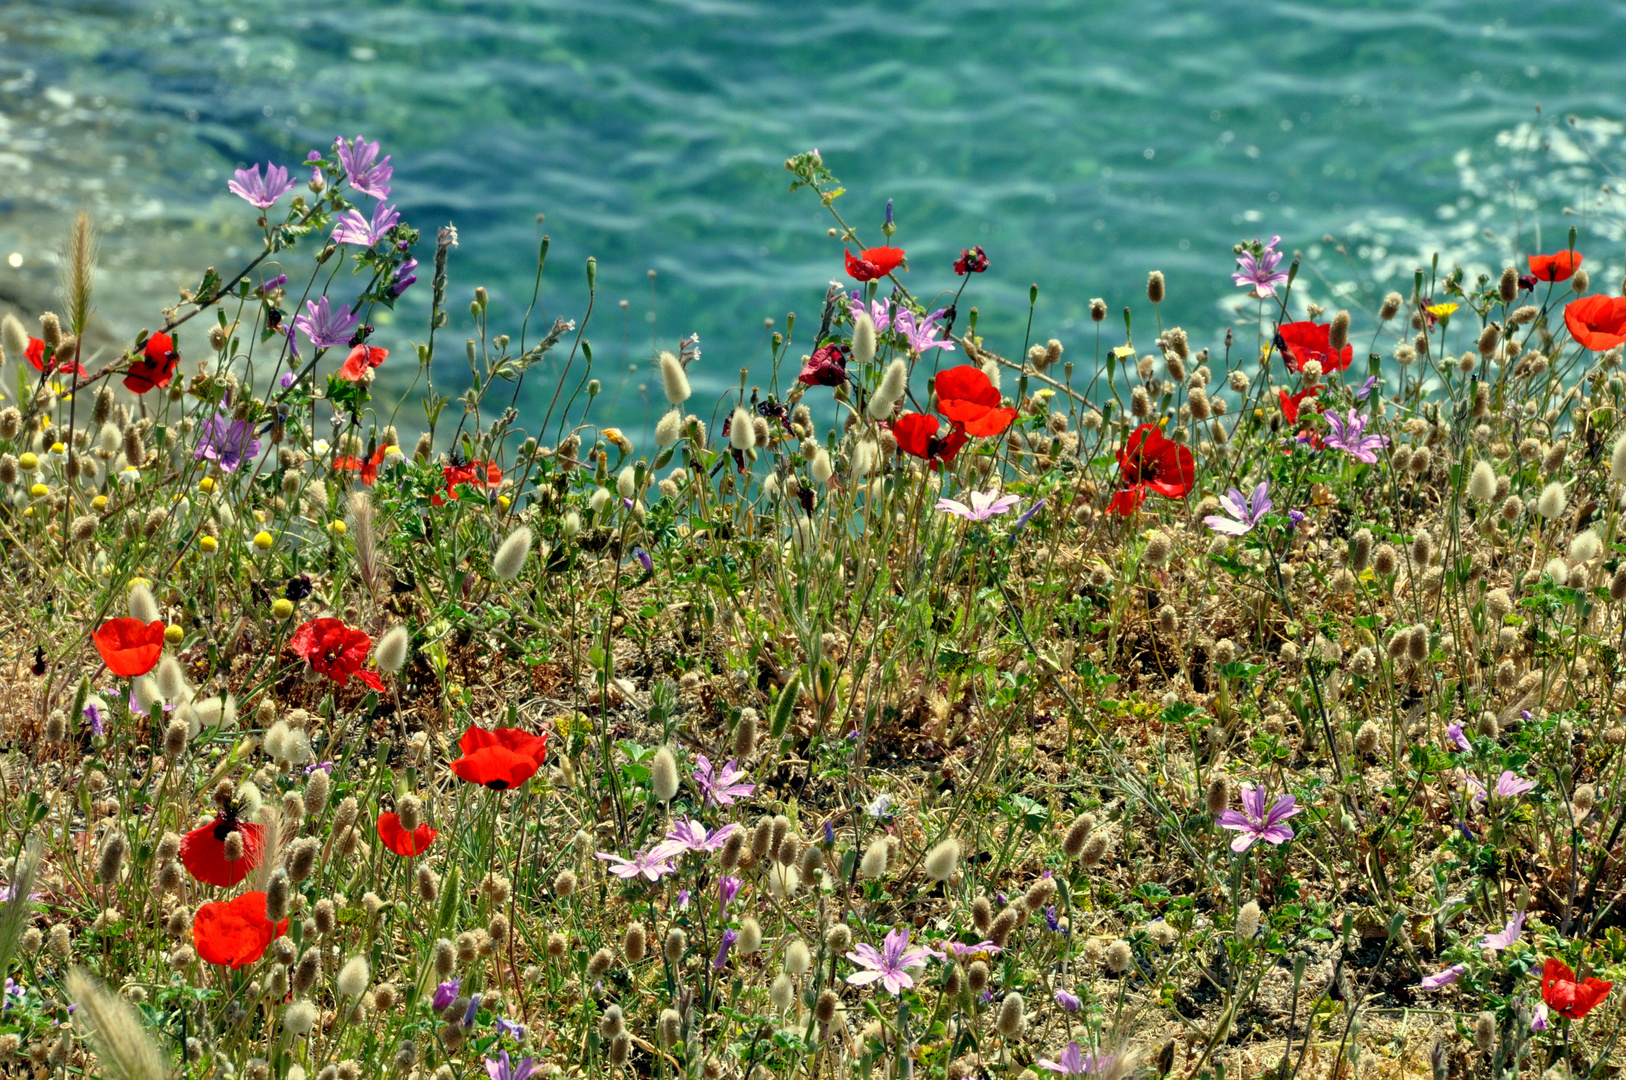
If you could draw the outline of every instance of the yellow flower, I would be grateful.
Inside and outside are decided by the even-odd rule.
[[[104,495],[97,495],[91,501],[92,508],[96,510],[104,510],[108,504],[108,498]]]
[[[1036,391],[1033,395],[1036,399],[1047,400],[1055,394],[1054,390],[1050,388],[1043,388]]]
[[[1459,309],[1459,304],[1452,302],[1447,302],[1430,306],[1426,309],[1428,313],[1438,318],[1447,316]]]
[[[62,455],[66,453],[66,447],[64,443],[58,441],[53,443],[50,448],[50,452],[55,455]]]
[[[268,550],[273,546],[274,542],[273,538],[270,533],[262,530],[256,533],[252,540],[255,547],[262,551]]]
[[[219,545],[217,539],[211,536],[205,535],[200,538],[199,543],[200,550],[207,554],[214,554],[218,549]]]
[[[18,462],[21,469],[32,472],[38,468],[39,462],[37,455],[31,452],[25,452],[19,456]]]
[[[272,606],[272,611],[274,616],[279,619],[286,619],[292,616],[294,610],[294,606],[293,602],[285,597],[277,599]]]
[[[164,634],[165,641],[172,645],[177,645],[181,643],[185,636],[185,631],[179,624],[171,624],[166,627]]]
[[[505,495],[498,496],[498,504],[502,509],[507,510],[511,504],[511,499]]]
[[[215,487],[215,481],[213,477],[204,477],[199,482],[199,489],[206,493],[212,493]]]
[[[624,453],[631,453],[634,447],[619,428],[611,427],[602,429],[601,433],[605,440],[609,442]]]
[[[30,495],[36,498],[43,497],[49,494],[49,489],[47,485],[43,483],[34,483],[30,489]]]
[[[1133,347],[1129,345],[1124,345],[1111,350],[1112,355],[1120,359],[1132,357],[1134,353]]]
[[[344,521],[340,520],[334,520],[328,524],[327,528],[330,533],[336,536],[341,536],[345,535],[347,531],[347,527]]]
[[[128,583],[127,588],[132,590],[138,586],[144,586],[150,588],[152,584],[146,579],[139,576],[135,576],[130,579]]]

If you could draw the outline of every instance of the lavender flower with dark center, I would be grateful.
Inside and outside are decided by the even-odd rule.
[[[1356,459],[1369,464],[1377,461],[1376,453],[1390,442],[1387,436],[1363,433],[1369,418],[1362,416],[1355,410],[1350,409],[1346,420],[1339,417],[1335,411],[1329,410],[1325,415],[1331,431],[1324,440],[1327,445],[1343,451]]]
[[[1079,1043],[1072,1041],[1056,1060],[1040,1059],[1036,1062],[1040,1068],[1066,1076],[1100,1075],[1110,1073],[1115,1059],[1110,1055],[1100,1055],[1084,1053]]]
[[[228,190],[264,211],[295,186],[295,182],[289,177],[288,170],[282,167],[266,163],[264,177],[260,173],[260,165],[249,169],[239,169],[234,172],[234,179],[228,182]]]
[[[1303,811],[1291,794],[1282,794],[1267,810],[1266,803],[1268,796],[1262,787],[1249,786],[1242,789],[1243,811],[1226,810],[1218,816],[1217,823],[1221,828],[1241,833],[1231,844],[1232,850],[1239,853],[1247,851],[1256,841],[1263,840],[1277,847],[1294,837],[1294,830],[1284,822]]]
[[[656,845],[649,853],[652,858],[668,860],[685,853],[708,853],[720,850],[731,834],[739,828],[738,823],[731,823],[709,832],[701,822],[691,818],[681,818],[674,821],[662,842]]]
[[[907,973],[908,968],[925,964],[928,959],[935,957],[941,959],[942,954],[927,947],[910,948],[910,932],[906,929],[896,929],[886,934],[881,950],[866,943],[859,943],[854,950],[846,954],[847,959],[864,969],[845,977],[850,985],[867,985],[878,980],[894,997],[915,984],[913,977]]]
[[[352,208],[340,219],[333,232],[332,239],[338,243],[352,243],[369,248],[375,246],[399,220],[399,215],[394,207],[379,203],[374,209],[370,220],[362,215],[359,210]]]
[[[719,972],[724,970],[729,952],[739,936],[739,932],[729,928],[723,932],[717,952],[711,964],[713,970]]]
[[[627,859],[608,852],[595,852],[595,858],[615,864],[608,869],[610,873],[621,878],[630,880],[641,876],[650,881],[656,881],[667,874],[675,872],[675,867],[664,857],[653,851],[636,853],[632,859]]]
[[[260,452],[261,442],[254,437],[252,424],[246,420],[235,420],[226,412],[217,412],[214,416],[204,421],[200,428],[199,443],[194,456],[197,460],[212,460],[226,473],[234,472],[247,460],[251,460]]]
[[[1232,488],[1218,500],[1226,515],[1209,515],[1204,518],[1205,525],[1217,532],[1237,536],[1244,535],[1253,530],[1272,506],[1269,496],[1269,481],[1261,482],[1250,495],[1246,496],[1236,488]]]
[[[349,306],[341,306],[335,310],[331,307],[329,299],[324,294],[316,301],[306,301],[306,312],[295,317],[292,325],[307,336],[314,347],[320,349],[340,346],[348,344],[351,332],[360,323],[360,314],[352,314]]]
[[[926,316],[918,318],[912,310],[900,309],[893,320],[893,328],[905,338],[912,352],[918,355],[931,348],[939,348],[946,352],[955,351],[954,343],[945,339],[939,339],[940,323],[946,313],[944,309],[939,309]]]
[[[1268,244],[1261,245],[1256,241],[1236,259],[1240,271],[1232,273],[1233,281],[1237,286],[1250,288],[1256,297],[1265,298],[1275,296],[1275,286],[1286,282],[1290,276],[1277,268],[1284,254],[1274,249],[1280,241],[1280,236],[1273,236]]]
[[[341,138],[335,141],[335,150],[351,187],[358,192],[381,200],[388,197],[390,191],[389,182],[394,174],[390,156],[386,155],[382,161],[375,164],[380,147],[378,142],[368,143],[359,134],[351,144]]]

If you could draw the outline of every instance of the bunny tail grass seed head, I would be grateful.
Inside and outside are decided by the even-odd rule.
[[[874,360],[877,348],[876,328],[870,316],[860,312],[855,318],[852,336],[852,361],[861,368],[866,366]]]
[[[404,624],[395,624],[380,639],[375,650],[375,657],[379,670],[385,673],[392,674],[401,671],[409,656],[411,637],[410,632]]]
[[[669,351],[664,351],[660,354],[659,362],[664,392],[669,403],[675,406],[681,405],[690,397],[692,392],[685,368],[677,356]]]
[[[336,984],[340,996],[360,997],[366,990],[370,980],[370,969],[367,959],[360,955],[355,955],[345,962],[338,974]]]
[[[1611,478],[1616,484],[1626,485],[1626,435],[1622,435],[1614,444],[1611,452],[1610,467]]]
[[[168,1070],[157,1045],[142,1025],[137,1013],[129,1003],[111,993],[84,970],[76,967],[69,971],[67,979],[68,996],[76,1006],[75,1026],[82,1029],[97,1055],[103,1075],[113,1080],[165,1080]]]
[[[871,880],[878,879],[886,873],[889,855],[887,839],[883,837],[871,842],[865,849],[859,865],[860,877]]]
[[[961,854],[961,846],[958,838],[950,837],[933,847],[925,856],[924,869],[928,878],[935,881],[945,882],[952,877],[957,871]]]
[[[675,410],[668,410],[656,424],[655,433],[655,439],[658,448],[663,449],[675,445],[681,436],[682,422],[682,414]]]
[[[29,335],[24,325],[14,314],[8,313],[0,321],[0,349],[3,349],[3,358],[13,363],[24,363],[29,344]]]
[[[670,748],[663,746],[657,752],[650,767],[651,784],[657,798],[664,803],[670,802],[677,793],[679,786],[678,770],[674,754]]]
[[[1566,494],[1562,483],[1555,480],[1546,485],[1541,492],[1536,503],[1535,510],[1538,515],[1549,520],[1557,517],[1563,513],[1566,503]]]
[[[1488,502],[1494,498],[1496,489],[1496,477],[1494,469],[1487,460],[1481,459],[1476,464],[1470,476],[1468,487],[1469,496],[1475,502],[1483,504]],[[1620,445],[1626,445],[1625,438]]]
[[[1166,283],[1164,275],[1161,271],[1154,270],[1149,273],[1146,290],[1148,299],[1154,304],[1160,304],[1166,297]]]
[[[1249,901],[1240,908],[1237,915],[1235,926],[1236,937],[1240,941],[1251,941],[1257,934],[1260,926],[1261,914],[1260,905],[1255,901]]]
[[[731,415],[729,433],[730,447],[743,452],[754,448],[756,440],[753,418],[744,408],[737,406]]]
[[[156,601],[148,586],[144,582],[136,581],[129,589],[127,599],[127,608],[131,617],[146,624],[160,620],[160,614]]]
[[[521,571],[530,553],[533,541],[532,533],[527,526],[521,525],[509,533],[497,550],[492,560],[491,567],[493,575],[499,580],[510,581],[515,579]]]
[[[866,413],[867,417],[874,422],[886,419],[904,396],[907,385],[907,366],[901,358],[894,360],[887,366],[880,385],[870,400]]]

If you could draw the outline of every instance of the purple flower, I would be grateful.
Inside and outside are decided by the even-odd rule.
[[[308,776],[315,771],[319,769],[326,772],[331,775],[335,763],[331,761],[314,762],[306,766],[303,773]]]
[[[289,277],[285,274],[279,274],[274,277],[262,282],[258,288],[259,292],[268,295],[286,284]]]
[[[1376,386],[1377,387],[1380,383],[1378,376],[1373,375],[1368,378],[1359,389],[1354,391],[1354,396],[1356,400],[1364,401]]]
[[[1499,776],[1494,789],[1494,794],[1501,798],[1512,798],[1532,790],[1535,786],[1534,782],[1521,777],[1509,770],[1504,770]],[[1466,786],[1472,793],[1472,802],[1478,803],[1486,800],[1487,794],[1485,787],[1472,774],[1465,774]]]
[[[1544,1001],[1537,1005],[1531,1020],[1530,1025],[1530,1031],[1545,1031],[1549,1030],[1548,1013],[1548,1007]]]
[[[477,1018],[478,1009],[483,995],[478,993],[472,995],[462,1020],[462,1026],[466,1028],[474,1026]]]
[[[392,296],[399,296],[417,280],[414,270],[418,264],[416,259],[409,257],[395,271],[393,283],[390,290]]]
[[[99,736],[104,734],[104,719],[102,713],[102,708],[95,700],[86,702],[82,712],[90,726],[93,735]]]
[[[1237,488],[1232,488],[1218,500],[1226,515],[1209,515],[1204,518],[1204,523],[1215,531],[1235,536],[1244,535],[1256,527],[1262,518],[1273,507],[1269,496],[1269,481],[1261,482],[1247,498]]]
[[[1471,743],[1464,734],[1461,723],[1454,722],[1445,729],[1447,737],[1462,753],[1472,750]]]
[[[266,210],[296,185],[289,175],[288,170],[282,167],[266,163],[264,176],[260,176],[260,168],[257,164],[253,169],[239,169],[234,171],[234,179],[228,182],[228,190],[262,210]]]
[[[298,376],[296,372],[291,370],[282,374],[278,379],[278,384],[280,388],[286,390],[293,386],[298,380]]]
[[[457,997],[462,977],[458,976],[438,985],[432,998],[432,1007],[436,1012],[440,1012],[450,1006]]]
[[[1046,500],[1042,498],[1031,507],[1022,513],[1014,523],[1010,529],[1013,534],[1024,527],[1038,512],[1045,504]]]
[[[1289,531],[1295,530],[1305,519],[1306,515],[1300,511],[1295,509],[1288,511],[1289,523]]]
[[[1432,975],[1426,976],[1420,981],[1419,988],[1425,990],[1435,990],[1454,983],[1466,970],[1466,965],[1458,963]]]
[[[1251,251],[1246,251],[1236,259],[1240,270],[1232,274],[1233,281],[1238,287],[1250,287],[1256,296],[1263,298],[1275,296],[1275,286],[1287,282],[1289,274],[1276,269],[1284,255],[1273,249],[1280,241],[1280,236],[1273,236],[1268,244],[1264,245],[1257,256]]]
[[[674,821],[662,842],[653,847],[649,853],[652,858],[668,860],[685,853],[708,853],[720,850],[731,834],[739,828],[738,823],[731,823],[709,832],[703,824],[693,818],[681,818]]]
[[[902,989],[914,986],[913,979],[905,970],[910,967],[925,964],[928,959],[934,957],[941,958],[942,954],[925,947],[910,949],[910,932],[905,929],[895,929],[886,935],[880,950],[866,943],[859,943],[854,950],[846,954],[846,958],[864,969],[845,977],[850,985],[867,985],[879,980],[888,991],[896,997]]]
[[[742,879],[729,875],[725,875],[719,879],[718,887],[720,906],[724,909],[735,899],[743,883]]]
[[[895,307],[889,299],[878,298],[872,301],[867,309],[862,302],[861,294],[856,291],[851,294],[849,302],[849,313],[854,320],[861,314],[869,314],[878,334],[884,333],[891,327],[893,314]]]
[[[504,1050],[497,1059],[485,1058],[485,1064],[490,1080],[528,1080],[534,1069],[533,1059],[527,1055],[518,1065],[511,1064],[508,1052]]]
[[[632,553],[634,558],[643,568],[646,573],[653,572],[653,563],[652,558],[648,552],[641,547],[635,547]]]
[[[974,957],[981,955],[993,956],[1003,952],[1002,948],[990,940],[985,940],[976,943],[968,944],[957,942],[950,942],[947,946],[948,951],[953,953],[957,959],[964,961],[969,957]]]
[[[4,1010],[9,1011],[13,1006],[21,1003],[27,992],[25,986],[10,977],[5,978],[3,997],[4,1001]]]
[[[972,522],[980,522],[1009,511],[1021,501],[1019,495],[999,495],[995,492],[970,491],[968,495],[969,504],[945,497],[938,500],[934,508]]]
[[[1324,440],[1326,444],[1366,463],[1375,463],[1377,459],[1375,452],[1389,444],[1389,437],[1380,435],[1362,435],[1369,418],[1360,415],[1355,409],[1349,409],[1347,421],[1340,418],[1335,411],[1329,410],[1324,414],[1331,430]]]
[[[370,222],[355,208],[348,210],[335,227],[332,238],[336,243],[353,243],[365,247],[375,246],[400,219],[394,207],[381,204],[375,205]]]
[[[747,776],[744,770],[738,768],[738,759],[732,759],[716,770],[705,754],[697,754],[693,777],[703,793],[703,804],[714,803],[721,806],[732,805],[737,799],[750,795],[754,790],[754,784],[738,782]]]
[[[306,312],[296,316],[293,322],[294,327],[304,333],[315,348],[319,349],[347,345],[353,330],[360,321],[360,313],[352,314],[349,306],[340,306],[336,311],[331,308],[328,297],[323,295],[316,301],[306,301]]]
[[[1064,990],[1057,990],[1054,995],[1055,1003],[1068,1013],[1076,1013],[1081,1007],[1082,1003],[1080,998]]]
[[[906,339],[912,352],[918,355],[931,348],[939,348],[946,352],[956,351],[952,341],[936,338],[940,330],[938,323],[946,313],[942,308],[924,317],[918,317],[910,309],[899,309],[893,320],[893,329]]]
[[[609,872],[616,876],[629,880],[641,876],[652,882],[659,880],[662,876],[675,872],[675,869],[667,859],[658,855],[653,851],[636,853],[632,859],[624,859],[612,853],[600,852],[595,854],[595,858],[616,864],[609,868]]]
[[[1291,794],[1281,795],[1267,811],[1265,804],[1267,796],[1263,787],[1245,786],[1241,793],[1243,808],[1240,812],[1228,809],[1218,816],[1217,823],[1221,828],[1241,833],[1230,845],[1234,852],[1246,852],[1256,841],[1263,840],[1278,846],[1295,836],[1292,828],[1283,822],[1302,811]]]
[[[1037,1060],[1038,1067],[1066,1076],[1076,1076],[1101,1074],[1110,1071],[1114,1058],[1110,1055],[1085,1054],[1079,1043],[1072,1040],[1056,1060],[1042,1059]]]
[[[512,1038],[516,1041],[523,1041],[525,1033],[523,1024],[510,1021],[502,1017],[498,1017],[494,1023],[499,1036],[507,1036]]]
[[[226,473],[234,472],[247,460],[251,460],[259,453],[261,444],[254,436],[251,422],[244,420],[233,420],[227,412],[218,412],[201,425],[195,459],[213,461]]]
[[[1518,910],[1508,922],[1502,931],[1494,934],[1488,934],[1477,943],[1477,947],[1482,949],[1501,950],[1507,948],[1520,939],[1525,918],[1524,910]]]
[[[724,970],[729,952],[739,936],[739,932],[731,929],[722,932],[718,950],[711,963],[713,970],[720,972]]]
[[[870,803],[865,808],[866,813],[879,820],[889,820],[893,814],[892,808],[893,796],[888,793],[881,793]]]
[[[1048,905],[1044,912],[1044,919],[1047,929],[1053,933],[1070,933],[1070,931],[1063,928],[1058,916],[1054,905]]]
[[[351,187],[361,193],[381,200],[389,196],[389,182],[393,174],[390,155],[374,165],[379,149],[379,142],[367,143],[359,135],[349,145],[341,138],[336,140],[335,147],[340,162],[345,171]]]

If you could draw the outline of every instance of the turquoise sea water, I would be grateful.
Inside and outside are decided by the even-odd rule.
[[[736,0],[430,0],[197,5],[145,0],[13,0],[0,6],[0,290],[43,290],[69,213],[87,206],[105,228],[99,316],[120,334],[159,321],[155,310],[206,265],[230,266],[253,252],[253,211],[224,190],[232,168],[266,159],[292,166],[339,134],[380,139],[396,165],[393,200],[426,233],[451,220],[463,236],[453,262],[454,315],[479,283],[491,289],[497,319],[515,330],[530,290],[538,230],[553,238],[541,310],[577,317],[585,300],[584,259],[597,256],[601,303],[589,330],[603,382],[602,419],[641,428],[660,387],[647,379],[651,344],[700,333],[699,389],[715,397],[748,365],[764,379],[765,321],[796,311],[803,343],[842,254],[814,200],[786,193],[785,157],[815,145],[849,190],[837,205],[875,243],[885,200],[892,197],[917,294],[953,288],[949,265],[960,246],[983,244],[994,263],[968,294],[991,346],[1013,356],[1021,346],[1029,282],[1041,285],[1034,335],[1060,338],[1087,371],[1095,356],[1089,298],[1144,305],[1145,272],[1160,267],[1171,283],[1163,317],[1211,345],[1240,317],[1229,273],[1235,241],[1274,234],[1307,257],[1297,296],[1354,307],[1361,294],[1333,295],[1330,282],[1353,279],[1376,292],[1402,285],[1433,251],[1485,267],[1582,223],[1588,257],[1618,281],[1622,245],[1605,166],[1617,164],[1626,98],[1626,4],[1596,0],[1527,4],[1503,0],[1391,2],[953,0],[814,4]],[[426,280],[378,339],[399,352],[384,371],[398,379],[423,328]],[[443,349],[436,381],[458,383],[462,349]],[[1347,241],[1348,263],[1321,240],[1329,232]]]

